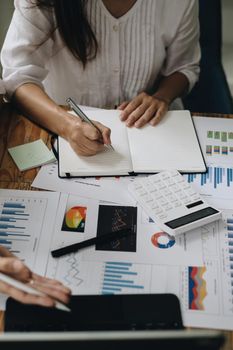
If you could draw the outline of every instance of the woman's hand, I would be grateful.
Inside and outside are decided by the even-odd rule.
[[[121,110],[120,119],[126,122],[126,126],[130,127],[134,126],[138,128],[142,127],[146,124],[149,123],[153,126],[159,123],[167,111],[169,106],[169,101],[155,96],[151,96],[144,92],[143,92],[134,98],[129,102],[124,102],[117,108]]]
[[[0,247],[0,272],[10,276],[22,282],[27,283],[32,286],[36,289],[46,294],[46,296],[38,296],[34,295],[24,292],[1,281],[0,282],[0,292],[6,294],[10,296],[16,300],[26,304],[35,304],[44,306],[49,307],[55,307],[55,299],[60,301],[64,303],[68,303],[71,291],[61,283],[58,281],[43,277],[38,275],[34,273],[16,257],[12,255],[9,251],[2,247]]]
[[[78,155],[85,156],[91,156],[96,154],[104,149],[104,144],[109,145],[111,144],[110,136],[111,130],[102,124],[98,122],[94,121],[93,122],[98,128],[101,132],[101,133],[95,128],[87,123],[79,120],[77,122],[77,117],[76,120],[72,122],[68,132],[67,139],[74,150]]]

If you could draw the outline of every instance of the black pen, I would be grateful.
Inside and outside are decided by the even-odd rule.
[[[115,239],[119,239],[133,233],[131,228],[126,228],[124,229],[112,232],[102,235],[77,243],[72,244],[61,248],[56,249],[51,251],[52,256],[55,258],[74,252],[75,252],[83,248],[85,248],[98,243],[106,243]]]
[[[73,99],[69,97],[66,101],[67,103],[70,107],[76,114],[78,116],[84,121],[91,125],[96,129],[97,129],[101,137],[102,137],[102,133],[100,129],[94,124],[80,108],[74,101]],[[106,145],[106,147],[111,148],[113,151],[114,149],[112,145],[111,145]]]

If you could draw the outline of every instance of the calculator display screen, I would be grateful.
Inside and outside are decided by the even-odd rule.
[[[185,225],[190,223],[212,215],[218,213],[218,210],[215,209],[211,207],[208,207],[200,210],[186,215],[173,220],[165,223],[169,228],[174,229]]]

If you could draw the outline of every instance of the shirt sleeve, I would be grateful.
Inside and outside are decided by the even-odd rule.
[[[0,95],[4,95],[5,93],[5,87],[2,80],[0,78]]]
[[[8,98],[10,98],[17,88],[23,84],[31,82],[36,84],[43,88],[42,82],[48,73],[47,69],[45,67],[46,62],[52,54],[53,40],[51,34],[53,25],[52,20],[53,17],[51,11],[47,10],[42,10],[33,4],[28,0],[15,0],[15,10],[3,46],[1,54],[1,60],[3,68],[3,78]]]
[[[199,76],[200,70],[199,64],[200,60],[199,29],[198,2],[197,0],[193,0],[189,1],[185,0],[183,8],[184,8],[179,24],[175,33],[171,34],[168,45],[166,48],[167,54],[165,63],[161,73],[165,76],[171,75],[172,73],[177,72],[183,73],[187,78],[189,82],[189,91],[191,90],[197,81]],[[172,22],[172,17],[174,13],[170,7],[171,24]],[[170,27],[172,31],[172,26],[170,26]]]

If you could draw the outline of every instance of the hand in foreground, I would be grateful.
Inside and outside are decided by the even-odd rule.
[[[144,92],[143,92],[128,102],[124,102],[117,108],[122,111],[120,115],[120,120],[126,122],[126,126],[130,127],[134,126],[138,128],[142,127],[149,122],[153,127],[160,122],[167,111],[169,106],[169,101],[164,99],[156,98],[156,96],[151,96]]]
[[[18,301],[27,304],[35,304],[44,306],[49,307],[55,307],[55,300],[59,300],[63,303],[68,303],[71,291],[58,281],[43,277],[38,275],[34,273],[16,257],[12,255],[9,251],[2,247],[0,247],[0,272],[5,274],[22,282],[27,283],[32,286],[36,289],[46,294],[46,296],[38,296],[34,295],[24,292],[1,281],[0,282],[0,292],[8,295]]]
[[[81,121],[76,119],[76,120],[72,122],[72,125],[69,132],[67,139],[74,150],[78,155],[83,156],[91,156],[96,154],[104,150],[104,144],[109,145],[111,144],[110,136],[111,130],[102,124],[98,122],[94,121],[93,122],[101,132],[101,133],[95,128],[87,123]]]

